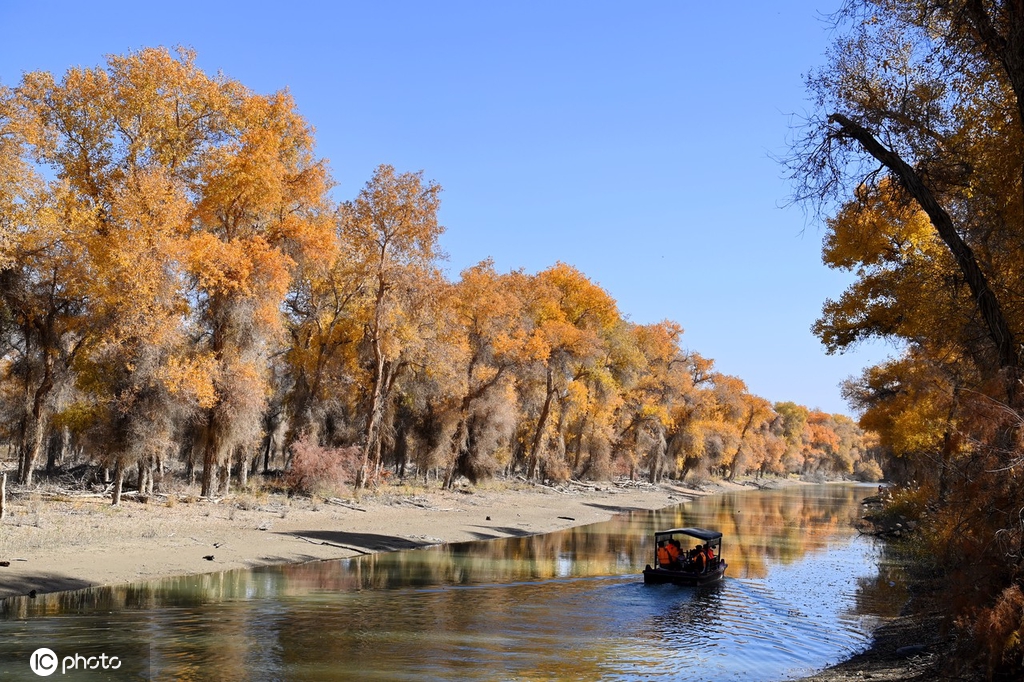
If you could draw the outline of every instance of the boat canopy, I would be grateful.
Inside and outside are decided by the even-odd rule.
[[[721,532],[706,529],[689,527],[679,528],[657,531],[655,536],[667,536],[679,534],[687,535],[698,539],[707,542],[714,540],[719,540],[723,537]]]

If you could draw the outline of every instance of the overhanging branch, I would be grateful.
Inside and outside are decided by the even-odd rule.
[[[1019,369],[1020,361],[1013,335],[997,299],[980,267],[972,250],[957,231],[950,215],[942,206],[918,173],[897,154],[880,143],[870,131],[841,114],[835,113],[828,117],[828,122],[839,126],[839,135],[856,140],[873,157],[886,167],[928,215],[934,227],[954,258],[974,296],[987,329],[989,337],[997,349],[1000,369]]]

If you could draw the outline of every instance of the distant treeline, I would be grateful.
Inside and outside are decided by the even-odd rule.
[[[381,165],[355,199],[338,205],[329,198],[332,182],[325,161],[314,157],[312,131],[286,92],[258,96],[228,77],[204,75],[188,52],[145,48],[92,69],[72,68],[59,80],[47,72],[27,73],[16,87],[0,89],[0,406],[3,432],[22,483],[31,483],[35,470],[85,461],[113,471],[116,503],[128,469],[137,470],[140,488],[150,489],[168,462],[183,462],[188,474],[201,476],[203,495],[215,495],[259,468],[297,469],[297,486],[347,476],[359,488],[392,473],[477,481],[501,472],[554,480],[622,474],[650,477],[746,473],[855,474],[874,481],[882,474],[866,436],[850,419],[751,396],[740,379],[715,372],[711,361],[680,347],[681,326],[669,321],[641,326],[625,320],[606,291],[563,262],[536,274],[499,272],[486,260],[449,282],[440,270],[439,185]]]

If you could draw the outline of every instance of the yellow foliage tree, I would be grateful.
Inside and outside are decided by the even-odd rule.
[[[606,291],[588,279],[583,273],[564,263],[557,264],[535,275],[528,305],[532,330],[525,346],[534,359],[532,364],[534,379],[530,384],[522,384],[521,388],[539,395],[539,409],[532,421],[534,425],[527,447],[527,476],[533,479],[537,476],[541,462],[541,451],[546,439],[561,439],[557,420],[551,420],[553,409],[559,407],[557,398],[561,395],[568,397],[571,383],[601,372],[605,338],[614,330],[619,318],[616,304]],[[552,462],[560,468],[564,468],[564,461]]]
[[[188,394],[193,405],[205,408],[203,495],[214,493],[215,468],[252,434],[249,425],[259,416],[267,389],[265,371],[267,345],[281,329],[280,308],[295,261],[331,252],[330,208],[325,195],[330,184],[324,164],[312,157],[313,135],[286,92],[267,96],[252,94],[235,81],[202,73],[188,50],[147,49],[108,58],[105,67],[69,70],[59,82],[46,72],[26,73],[12,100],[21,110],[22,134],[39,160],[56,171],[47,201],[74,243],[73,252],[84,259],[88,274],[74,281],[90,304],[89,352],[82,358],[82,382],[90,387],[100,421],[117,427],[112,465],[121,470],[125,456],[167,447],[171,425],[162,415],[168,396]],[[201,328],[202,347],[184,349],[186,320]]]
[[[362,265],[369,298],[365,341],[369,349],[366,412],[362,462],[355,486],[364,487],[372,471],[379,469],[385,414],[397,380],[407,366],[407,357],[402,353],[419,338],[415,332],[423,310],[416,305],[426,302],[423,292],[436,280],[435,261],[441,256],[437,242],[444,229],[437,221],[441,187],[433,182],[424,184],[421,173],[397,174],[392,166],[380,165],[354,201],[345,204],[341,212],[341,238],[351,245],[356,259]]]

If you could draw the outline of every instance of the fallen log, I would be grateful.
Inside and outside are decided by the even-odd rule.
[[[364,512],[368,511],[366,509],[345,501],[339,498],[333,497],[326,500],[327,503],[343,507],[357,511]]]

